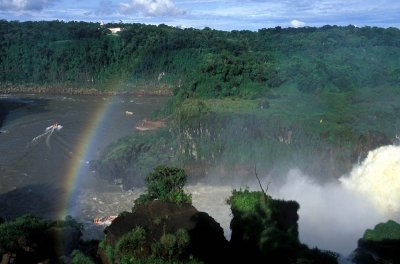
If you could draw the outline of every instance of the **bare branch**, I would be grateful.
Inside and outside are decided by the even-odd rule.
[[[267,195],[266,190],[265,192],[262,186],[260,179],[258,176],[258,172],[256,167],[256,163],[254,166],[254,173],[258,181],[260,187],[265,197],[267,197]],[[268,188],[270,183],[268,183],[267,188],[267,192],[268,190]]]

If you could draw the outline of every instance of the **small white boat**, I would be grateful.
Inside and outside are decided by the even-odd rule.
[[[46,132],[51,131],[49,130],[54,131],[57,130],[55,131],[60,131],[63,127],[64,126],[57,124],[59,123],[56,123],[46,128]]]

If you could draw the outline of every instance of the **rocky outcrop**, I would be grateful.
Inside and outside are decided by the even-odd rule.
[[[372,264],[385,263],[400,264],[400,257],[399,253],[400,245],[400,224],[393,221],[387,221],[389,222],[379,224],[372,230],[367,229],[364,234],[363,238],[359,239],[357,249],[353,253],[353,262],[359,264]]]
[[[230,225],[232,230],[231,243],[233,255],[235,253],[235,259],[239,259],[242,261],[250,260],[251,263],[262,263],[268,260],[275,260],[281,263],[288,263],[296,259],[296,249],[300,244],[298,240],[298,229],[297,225],[298,217],[297,212],[299,205],[295,202],[289,202],[274,200],[268,196],[265,201],[260,196],[260,203],[256,206],[252,212],[245,212],[232,208],[233,213],[233,217]]]
[[[143,131],[147,131],[156,130],[162,127],[165,127],[166,123],[166,120],[150,120],[144,119],[138,123],[135,127],[136,130]]]
[[[228,201],[231,207],[233,217],[230,224],[232,232],[230,243],[232,258],[238,263],[278,263],[282,264],[301,263],[307,263],[330,264],[337,263],[336,256],[327,254],[316,249],[311,250],[306,246],[301,244],[298,238],[298,214],[299,204],[294,201],[289,201],[277,200],[263,192],[251,192],[246,189],[238,191],[234,190],[232,195]]]
[[[389,145],[393,143],[389,136],[381,132],[377,131],[369,131],[364,135],[359,136],[358,141],[355,148],[354,147],[353,156],[353,162],[358,160],[359,159],[363,160],[368,154],[369,151],[385,145]]]
[[[353,256],[353,262],[359,264],[372,264],[385,263],[400,264],[400,257],[399,253],[400,245],[400,240],[392,240],[372,241],[368,241],[361,239],[358,242],[358,248],[354,251]]]
[[[117,217],[110,226],[105,229],[106,238],[104,243],[107,245],[115,246],[121,238],[132,230],[137,227],[142,227],[146,232],[146,243],[151,243],[155,241],[160,241],[161,237],[166,234],[173,234],[179,229],[185,229],[190,237],[188,246],[184,250],[181,256],[192,256],[197,259],[206,263],[222,263],[227,257],[228,243],[224,236],[222,227],[211,217],[207,213],[199,212],[196,208],[189,204],[178,205],[174,203],[155,200],[141,205],[135,206],[132,213],[124,213]],[[103,263],[109,263],[105,258],[106,252],[101,248],[99,248],[99,254],[102,258]]]

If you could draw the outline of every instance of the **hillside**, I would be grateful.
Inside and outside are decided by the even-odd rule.
[[[245,31],[236,31],[228,32],[209,29],[198,30],[192,28],[182,29],[161,25],[157,26],[138,24],[107,24],[102,26],[98,23],[52,21],[48,22],[18,22],[1,20],[0,25],[0,84],[51,85],[69,85],[87,88],[129,90],[137,88],[141,81],[152,81],[156,86],[161,82],[176,90],[176,94],[185,97],[214,97],[237,96],[249,98],[264,96],[268,91],[295,88],[304,93],[318,92],[324,90],[339,92],[368,87],[398,86],[400,81],[400,64],[399,60],[400,30],[393,28],[348,27],[326,26],[319,28],[281,28],[261,29],[257,32]],[[123,31],[112,34],[109,28],[121,27]]]
[[[266,172],[279,168],[284,171],[297,165],[307,173],[327,178],[339,176],[350,169],[351,165],[373,148],[392,143],[400,125],[398,121],[400,76],[400,30],[395,28],[348,27],[328,26],[317,28],[273,28],[250,31],[220,31],[207,28],[200,30],[191,28],[181,29],[164,25],[122,24],[105,24],[78,22],[9,22],[2,20],[0,24],[0,88],[4,91],[22,91],[69,92],[73,89],[80,89],[80,93],[112,92],[173,93],[169,103],[158,115],[168,116],[170,121],[168,128],[146,135],[139,134],[114,144],[116,151],[107,151],[96,167],[101,171],[114,170],[123,178],[132,184],[136,182],[132,175],[146,175],[149,169],[161,162],[184,166],[193,172],[200,167],[200,174],[206,175],[209,167],[217,167],[221,164],[235,171],[240,167],[250,174],[254,163],[260,164]],[[112,33],[108,28],[120,27],[122,32]],[[135,148],[144,143],[146,148]]]

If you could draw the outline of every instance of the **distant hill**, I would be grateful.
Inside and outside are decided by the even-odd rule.
[[[400,86],[400,30],[395,28],[325,26],[320,28],[279,28],[261,29],[257,32],[247,31],[219,31],[208,28],[201,30],[191,28],[181,29],[164,25],[122,24],[107,24],[102,26],[98,23],[53,21],[47,22],[21,22],[0,20],[0,85],[53,85],[92,88],[103,90],[123,90],[148,89],[152,86],[160,86],[167,87],[182,97],[219,97],[234,96],[252,98],[264,95],[270,90],[289,89],[293,88],[305,93],[311,93],[324,90],[335,91],[347,91],[368,86]]]

